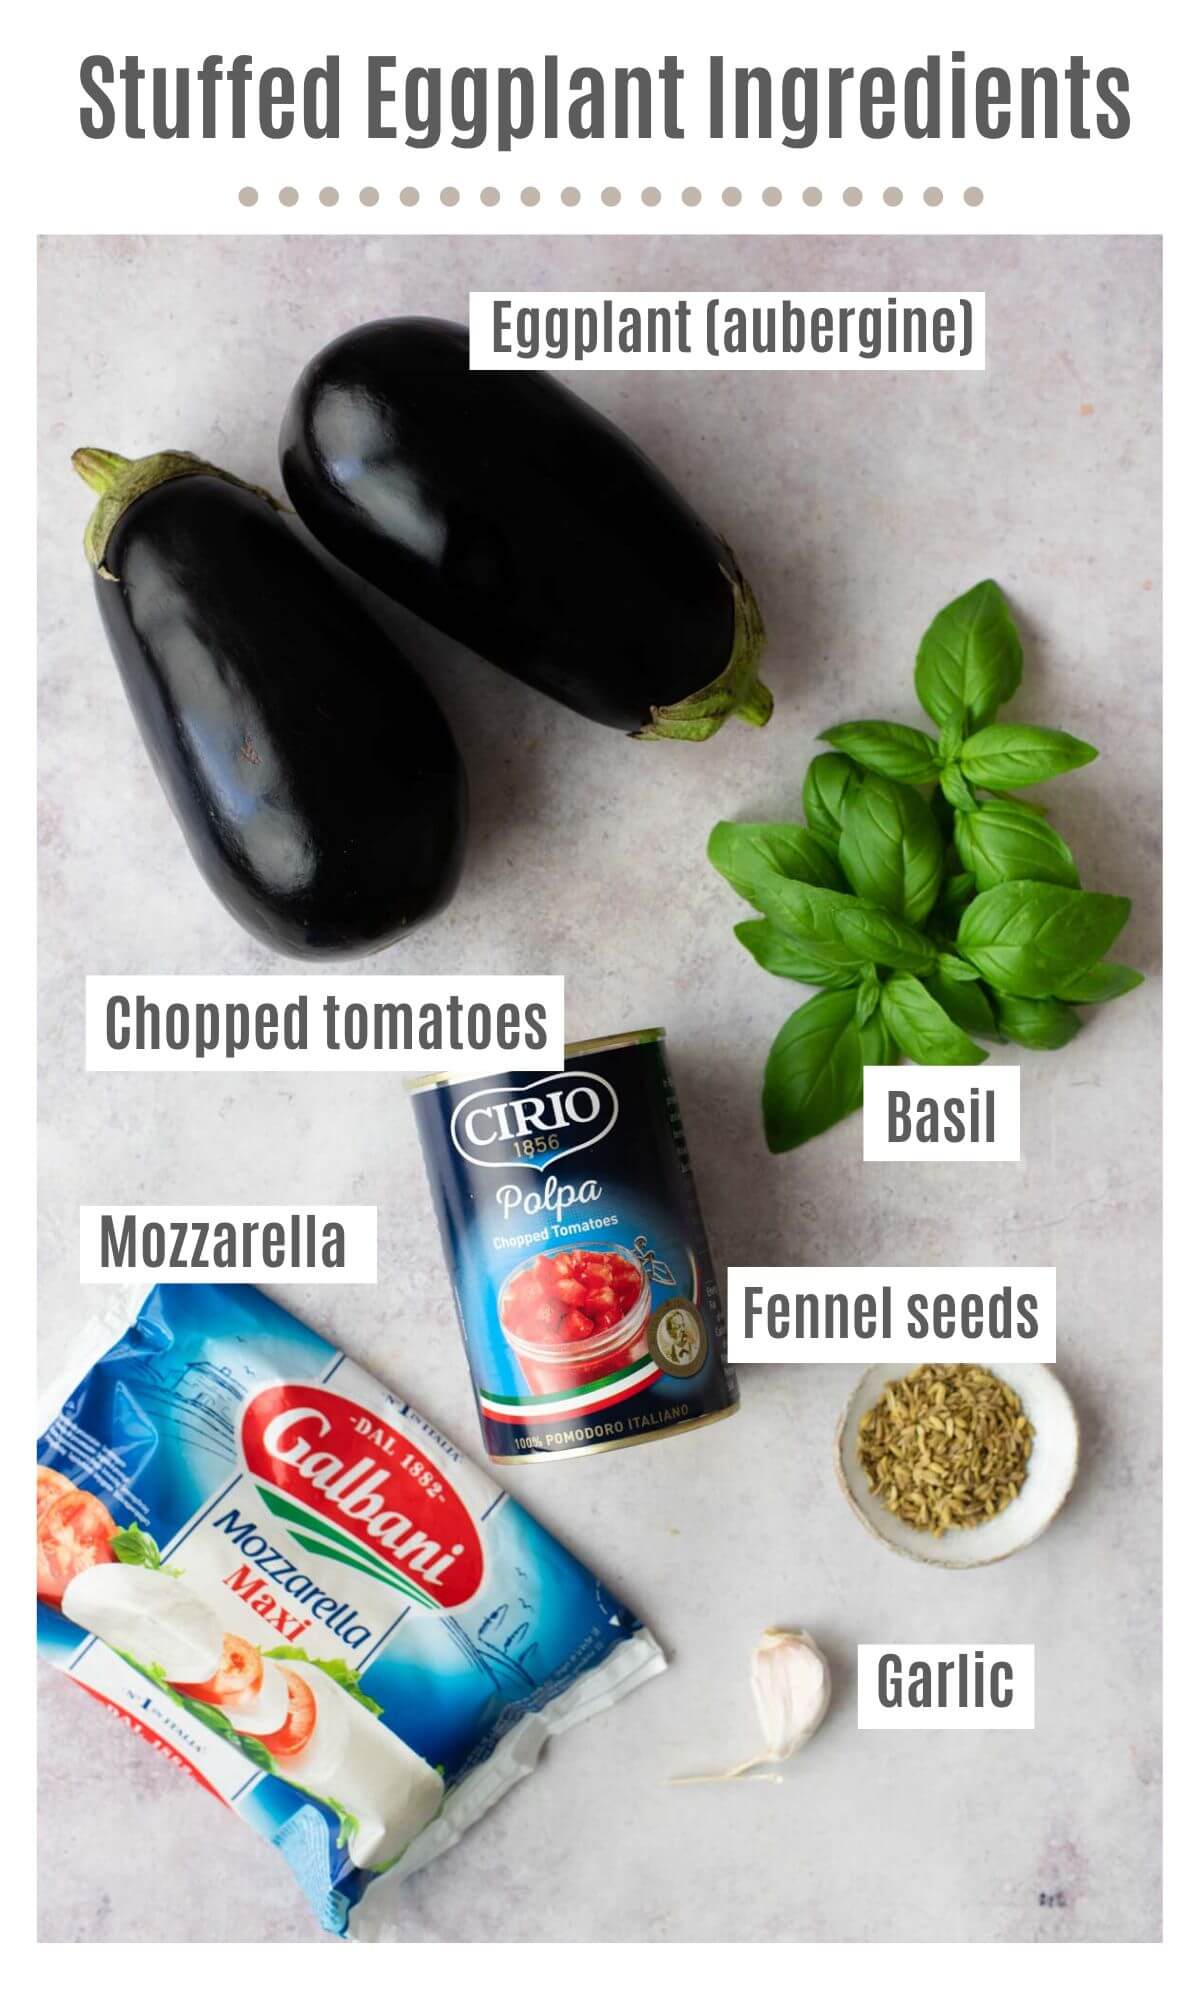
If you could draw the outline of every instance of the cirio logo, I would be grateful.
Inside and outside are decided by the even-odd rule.
[[[493,1086],[470,1093],[456,1104],[450,1124],[451,1143],[463,1159],[483,1168],[509,1170],[516,1164],[540,1171],[594,1145],[616,1126],[619,1100],[611,1084],[598,1074],[574,1069],[514,1086]]]

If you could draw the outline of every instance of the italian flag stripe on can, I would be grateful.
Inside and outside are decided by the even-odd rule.
[[[574,1388],[535,1397],[517,1398],[499,1396],[481,1390],[479,1398],[482,1410],[495,1421],[526,1425],[555,1421],[566,1415],[600,1411],[648,1387],[661,1376],[662,1371],[654,1360],[645,1356],[613,1374]]]

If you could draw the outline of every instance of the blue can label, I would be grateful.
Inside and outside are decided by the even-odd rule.
[[[640,1035],[574,1046],[561,1072],[434,1082],[416,1091],[416,1114],[486,1443],[493,1460],[512,1460],[610,1449],[716,1419],[737,1408],[736,1387],[722,1357],[725,1324],[660,1031]]]

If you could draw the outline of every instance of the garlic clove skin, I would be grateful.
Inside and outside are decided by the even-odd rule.
[[[728,1770],[670,1778],[672,1784],[713,1783],[745,1778],[767,1779],[782,1783],[781,1773],[762,1770],[762,1766],[784,1762],[811,1739],[828,1710],[832,1688],[829,1663],[810,1634],[768,1627],[751,1653],[751,1689],[764,1746],[755,1756]]]
[[[764,1757],[772,1761],[785,1761],[810,1740],[827,1713],[831,1692],[831,1677],[828,1661],[810,1634],[769,1627],[752,1652],[750,1672],[751,1690],[764,1744]]]

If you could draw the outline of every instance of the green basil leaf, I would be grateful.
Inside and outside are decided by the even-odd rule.
[[[957,873],[947,877],[944,881],[934,913],[939,917],[946,915],[951,916],[956,924],[959,916],[976,894],[976,886],[973,876],[968,873]]]
[[[833,752],[821,753],[811,761],[803,784],[803,807],[810,829],[819,834],[837,839],[841,829],[843,813],[847,794],[859,781],[859,772],[849,757]]]
[[[997,993],[994,1000],[997,1023],[1003,1035],[1013,1042],[1030,1049],[1051,1050],[1065,1046],[1078,1031],[1081,1023],[1074,1008],[1055,998],[1029,999]]]
[[[957,718],[941,724],[938,740],[939,756],[942,763],[947,764],[956,760],[961,749],[965,733],[962,718]]]
[[[762,968],[775,975],[822,987],[837,987],[854,984],[856,971],[822,957],[819,946],[803,944],[763,917],[744,921],[734,926],[734,934]]]
[[[844,886],[844,880],[838,859],[838,834],[831,834],[821,830],[809,828],[813,839],[823,848],[834,864],[839,876],[839,886]]]
[[[979,968],[985,980],[998,992],[1029,998],[1051,997],[1105,954],[1127,921],[1131,906],[1128,899],[1044,883],[1010,882],[982,892],[964,911],[957,937],[958,952]]]
[[[940,977],[953,983],[966,984],[979,981],[981,975],[976,967],[969,964],[954,952],[938,951],[937,972]]]
[[[978,981],[968,984],[949,979],[940,969],[924,978],[923,983],[933,998],[956,1025],[969,1035],[995,1039],[997,1032],[994,1012],[986,990]]]
[[[882,1011],[880,1007],[860,1030],[863,1066],[891,1066],[899,1063],[900,1055],[896,1043],[883,1022]]]
[[[982,582],[940,610],[924,635],[918,649],[915,671],[916,693],[927,714],[939,725],[959,724],[965,729],[976,729],[991,721],[997,708],[1014,694],[1022,676],[1022,647],[1002,592],[992,580]]]
[[[975,809],[976,801],[974,793],[958,763],[953,763],[946,766],[941,773],[940,786],[944,798],[956,809],[969,811]]]
[[[987,1060],[987,1051],[980,1048],[961,1029],[922,982],[910,975],[901,974],[888,980],[883,989],[881,1009],[885,1025],[903,1053],[916,1062],[929,1065],[974,1064]]]
[[[966,739],[961,752],[961,766],[968,779],[977,786],[1011,789],[1037,783],[1090,763],[1099,755],[1095,748],[1062,731],[1021,724],[997,724],[980,730]]]
[[[1048,807],[1041,802],[1031,799],[1018,799],[1014,794],[992,788],[984,788],[992,799],[1005,803],[1020,804],[1024,810],[1041,818],[1048,817]]]
[[[844,876],[825,844],[804,826],[787,823],[735,823],[722,821],[712,829],[707,850],[710,862],[735,890],[757,908],[762,909],[757,890],[764,878],[779,876],[792,880],[839,889],[845,887]]]
[[[934,905],[940,888],[943,853],[942,839],[927,802],[911,787],[871,773],[847,800],[838,853],[844,874],[859,896],[917,925],[923,923]]]
[[[856,1025],[861,1029],[865,1027],[879,1006],[881,993],[881,987],[874,965],[864,968],[858,983],[855,1017]]]
[[[829,963],[857,973],[863,966],[874,962],[876,954],[857,937],[846,937],[840,925],[847,909],[860,907],[853,897],[776,877],[759,888],[759,906],[775,925],[807,949],[816,947]]]
[[[972,872],[981,891],[1008,880],[1041,881],[1079,887],[1078,872],[1069,848],[1052,827],[1021,804],[995,801],[981,804],[975,811],[956,813],[955,846],[964,869]]]
[[[813,1138],[862,1105],[864,1041],[855,1019],[857,996],[853,991],[817,994],[791,1015],[779,1032],[768,1055],[764,1077],[762,1105],[766,1140],[771,1153],[785,1152]]]
[[[1111,962],[1096,963],[1086,970],[1061,982],[1056,990],[1056,997],[1079,1004],[1100,1004],[1122,996],[1143,983],[1144,975],[1132,968]]]
[[[853,898],[844,898],[846,908],[838,913],[839,935],[859,946],[873,963],[899,971],[922,973],[932,969],[936,962],[936,945],[912,926],[887,912]]]
[[[775,876],[757,885],[758,907],[777,925],[805,945],[817,945],[831,963],[856,969],[872,963],[921,972],[931,969],[936,960],[936,947],[921,933],[890,914],[851,896]]]
[[[883,721],[858,721],[832,727],[820,736],[864,768],[903,783],[919,784],[936,781],[940,767],[938,746],[933,738],[915,728]]]
[[[131,1522],[109,1538],[109,1547],[116,1561],[129,1565],[158,1569],[162,1568],[161,1554],[156,1541],[135,1523]]]

